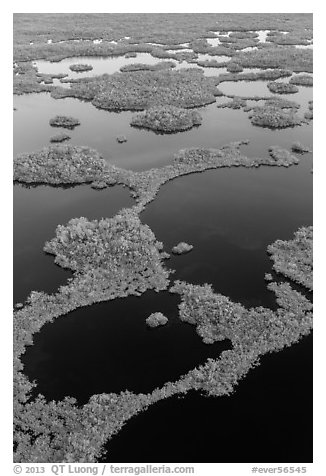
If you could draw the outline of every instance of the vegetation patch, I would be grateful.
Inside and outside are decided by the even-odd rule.
[[[193,127],[198,126],[202,123],[202,117],[199,112],[186,110],[185,109],[173,106],[161,106],[159,107],[152,107],[132,117],[131,121],[131,125],[136,127],[149,129],[163,133],[171,133],[183,131],[190,129]]]
[[[13,177],[15,181],[29,183],[68,184],[93,182],[101,179],[106,169],[106,162],[102,158],[98,152],[87,147],[79,147],[66,145],[60,146],[52,146],[43,148],[41,151],[37,152],[18,154],[14,159],[14,170]]]
[[[118,73],[90,78],[85,78],[72,82],[70,88],[56,87],[51,94],[54,98],[74,97],[91,101],[98,108],[109,110],[142,110],[154,106],[171,105],[184,108],[191,108],[201,106],[215,102],[215,95],[219,93],[216,88],[216,78],[205,77],[202,70],[193,68],[176,71],[167,70],[153,71],[141,71]]]
[[[146,323],[148,326],[153,328],[167,324],[168,320],[169,319],[160,312],[155,312],[157,313],[153,313],[148,317],[146,319]]]
[[[101,190],[108,187],[108,183],[104,181],[95,181],[91,183],[91,188],[98,190]]]
[[[91,71],[93,68],[93,66],[89,64],[74,64],[69,66],[69,69],[74,72],[82,72]]]
[[[313,52],[309,49],[299,49],[292,47],[269,47],[267,48],[238,53],[235,58],[236,62],[247,68],[281,68],[288,69],[295,72],[313,72]]]
[[[292,84],[300,86],[304,86],[311,87],[313,86],[313,77],[309,75],[305,75],[304,74],[300,75],[296,75],[292,76],[289,82]]]
[[[313,101],[311,101],[313,100],[309,101],[308,106],[308,112],[307,110],[304,114],[305,119],[309,120],[313,120]]]
[[[55,143],[60,143],[69,140],[71,137],[68,135],[64,133],[63,133],[53,136],[50,138],[50,142]]]
[[[268,105],[268,101],[264,106],[259,106],[254,108],[250,111],[249,116],[252,124],[257,126],[270,128],[273,129],[278,129],[297,126],[302,124],[303,119],[299,117],[293,109],[285,110],[277,106],[272,105]]]
[[[121,135],[116,138],[116,139],[118,143],[122,143],[127,142],[127,140],[126,136],[122,135]]]
[[[293,84],[274,81],[273,82],[269,82],[267,85],[268,89],[273,93],[278,94],[289,94],[296,93],[300,90]]]
[[[74,129],[76,126],[80,125],[80,121],[77,119],[73,117],[69,116],[56,116],[49,121],[49,122],[52,127],[61,127],[70,129]]]
[[[246,100],[240,97],[234,96],[232,100],[233,101],[229,101],[222,104],[217,105],[217,108],[225,108],[238,109],[245,108],[246,106]]]
[[[122,66],[120,69],[121,72],[145,71],[157,71],[169,69],[177,67],[175,63],[171,61],[163,61],[161,62],[154,64],[156,65],[152,65],[141,63],[135,63]]]
[[[286,276],[309,289],[312,290],[313,286],[313,226],[299,228],[300,229],[294,233],[294,239],[289,241],[277,240],[273,244],[269,245],[267,250],[270,255],[273,262],[273,269],[278,272]]]
[[[243,67],[240,65],[236,63],[228,63],[227,66],[227,71],[233,73],[238,73],[243,71]]]
[[[193,245],[191,245],[185,242],[180,242],[172,248],[172,253],[175,254],[179,255],[184,254],[189,252],[193,249]]]
[[[301,154],[308,153],[312,151],[310,149],[299,142],[296,142],[292,144],[291,149],[293,152]]]

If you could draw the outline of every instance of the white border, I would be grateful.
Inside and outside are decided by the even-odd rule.
[[[314,370],[314,465],[307,465],[309,469],[307,474],[326,475],[325,452],[326,440],[324,436],[326,399],[325,390],[325,371],[323,362],[326,334],[325,330],[326,310],[323,300],[324,288],[323,275],[326,268],[324,252],[326,237],[324,222],[326,201],[324,192],[325,188],[325,166],[326,158],[322,146],[323,136],[326,132],[321,113],[325,94],[321,87],[321,80],[325,78],[323,68],[325,61],[325,35],[326,25],[325,10],[320,2],[289,2],[272,0],[269,4],[260,1],[242,2],[228,1],[222,5],[215,1],[203,1],[192,3],[184,1],[174,2],[170,0],[160,4],[152,2],[126,2],[114,4],[107,1],[96,1],[96,12],[106,12],[119,13],[149,12],[154,13],[165,12],[209,12],[234,13],[252,12],[263,13],[283,13],[292,12],[314,13],[314,92],[318,100],[315,108],[314,137],[315,164],[314,169],[314,267],[315,293]],[[11,315],[12,311],[12,158],[12,81],[11,77],[12,65],[12,12],[42,12],[49,6],[46,2],[15,1],[1,6],[1,17],[2,65],[3,74],[1,78],[2,102],[2,140],[6,142],[1,156],[2,168],[1,198],[2,210],[1,245],[2,255],[1,292],[2,323],[0,347],[1,379],[2,384],[1,393],[1,461],[7,468],[0,472],[5,475],[12,474],[12,341]],[[196,465],[196,475],[208,474],[221,475],[245,475],[250,473],[251,464],[233,464],[218,464]],[[93,3],[69,2],[59,0],[53,3],[53,8],[46,9],[46,13],[54,12],[77,12],[94,13]],[[270,465],[272,466],[291,466],[289,465]]]

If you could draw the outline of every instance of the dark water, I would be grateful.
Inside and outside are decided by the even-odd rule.
[[[260,366],[252,370],[240,384],[233,395],[228,397],[206,398],[193,391],[182,398],[174,397],[153,405],[145,412],[130,420],[126,425],[106,446],[107,453],[103,455],[102,461],[133,463],[183,462],[248,463],[308,463],[312,461],[312,336],[310,335],[297,344],[276,354],[267,355],[262,358]]]
[[[312,156],[303,155],[300,165],[287,168],[223,169],[182,177],[163,186],[156,198],[141,215],[141,220],[149,225],[168,252],[179,240],[194,244],[194,250],[185,256],[173,256],[166,263],[177,271],[173,278],[195,283],[213,283],[214,290],[248,306],[261,305],[275,307],[274,295],[267,291],[264,274],[272,270],[265,248],[276,239],[291,239],[297,227],[312,224]],[[312,337],[308,338],[289,349],[263,358],[261,367],[251,372],[232,397],[207,399],[194,392],[182,399],[174,398],[157,404],[130,422],[110,444],[110,461],[138,462],[179,461],[210,462],[311,462],[311,361]],[[37,389],[50,399],[71,395],[85,403],[93,393],[116,392],[127,389],[137,392],[147,392],[169,380],[173,380],[210,357],[215,357],[227,346],[225,342],[211,346],[203,345],[193,327],[180,322],[177,318],[178,297],[165,293],[146,292],[142,297],[131,297],[77,310],[43,327],[23,357],[26,374],[37,381]],[[57,114],[72,115],[80,119],[81,125],[70,132],[72,144],[93,146],[109,161],[125,168],[142,170],[170,163],[175,152],[186,147],[218,147],[231,141],[245,139],[252,141],[243,150],[247,156],[266,156],[269,146],[277,145],[289,149],[296,140],[312,148],[312,124],[276,131],[252,126],[246,112],[219,108],[214,104],[199,109],[204,119],[202,125],[187,132],[165,136],[130,127],[131,112],[114,113],[98,110],[88,103],[73,99],[53,100],[48,93],[14,96],[14,154],[37,150],[49,144],[49,138],[59,132],[49,126],[49,119]],[[42,250],[45,241],[53,237],[56,225],[75,217],[99,218],[112,215],[122,207],[132,205],[127,191],[116,187],[99,192],[85,186],[67,190],[44,187],[28,190],[16,185],[14,207],[15,271],[15,301],[22,301],[32,289],[43,289],[51,293],[71,275],[53,264],[53,257],[45,255]],[[264,82],[220,83],[220,89],[226,93],[252,96],[258,94],[271,95]],[[120,57],[108,60],[79,58],[77,62],[91,62],[95,72],[112,72],[128,61]],[[168,326],[149,330],[144,322],[150,312],[161,311],[169,317]],[[286,97],[300,103],[302,115],[312,95],[312,89],[299,87],[299,93]],[[39,62],[40,72],[61,72],[76,60],[71,59],[60,63]],[[215,75],[226,71],[218,68],[204,68],[205,74]],[[117,144],[116,136],[127,135],[127,143]],[[183,62],[178,67],[197,67]],[[262,42],[267,32],[260,32]],[[217,98],[217,105],[227,99]]]
[[[84,185],[71,188],[58,188],[47,186],[39,186],[31,188],[15,185],[13,198],[14,210],[13,220],[14,224],[14,302],[23,302],[32,290],[44,291],[50,293],[56,292],[59,286],[65,284],[72,273],[54,264],[54,256],[43,253],[43,247],[46,241],[54,238],[57,225],[61,224],[65,225],[70,219],[82,216],[92,219],[113,216],[120,208],[132,206],[133,202],[127,189],[117,186],[99,191],[93,190],[90,186]]]
[[[304,156],[299,166],[289,168],[229,169],[214,170],[179,178],[164,185],[154,201],[150,203],[141,215],[141,220],[149,225],[159,240],[163,241],[168,252],[180,241],[185,241],[195,246],[190,253],[179,256],[172,255],[167,264],[177,271],[174,278],[197,284],[211,283],[216,291],[248,306],[264,305],[275,308],[275,299],[273,294],[267,290],[264,274],[271,271],[271,262],[266,252],[267,246],[277,239],[290,240],[298,227],[312,224],[312,188],[311,157]]]
[[[61,73],[68,74],[68,78],[74,79],[105,74],[112,74],[119,71],[120,67],[126,65],[136,63],[155,64],[161,61],[161,60],[152,56],[148,53],[137,53],[137,58],[125,58],[124,56],[104,57],[78,57],[66,58],[59,62],[52,62],[44,60],[35,61],[34,63],[37,67],[39,73],[54,74],[59,74]],[[93,70],[84,72],[74,72],[69,69],[70,66],[74,64],[85,64],[85,63],[93,66]]]
[[[147,393],[169,381],[173,381],[197,365],[205,362],[208,357],[217,357],[221,351],[231,347],[231,343],[225,341],[210,345],[205,345],[195,331],[195,327],[181,322],[178,318],[178,296],[165,292],[148,291],[140,297],[129,297],[78,309],[44,326],[39,334],[34,336],[34,345],[28,348],[22,360],[25,365],[25,372],[30,379],[36,379],[38,384],[37,391],[42,393],[49,399],[61,399],[67,395],[76,397],[79,403],[86,403],[91,395],[99,393],[119,392],[126,389],[138,393]],[[153,312],[161,311],[170,319],[166,325],[158,328],[149,328],[144,320]]]

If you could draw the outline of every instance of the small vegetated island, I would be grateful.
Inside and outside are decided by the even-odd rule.
[[[157,313],[152,313],[146,320],[146,324],[150,327],[154,328],[160,326],[167,324],[168,320],[169,319],[160,312],[155,312]]]
[[[74,72],[82,72],[91,71],[93,68],[93,66],[88,64],[74,64],[69,66],[69,69]]]
[[[173,270],[165,265],[168,254],[151,229],[140,221],[140,213],[155,197],[164,184],[180,176],[226,167],[295,167],[310,149],[299,143],[293,143],[290,151],[276,145],[269,147],[265,157],[249,157],[241,149],[250,141],[242,140],[213,148],[203,146],[178,149],[166,166],[140,171],[125,170],[109,163],[95,150],[88,147],[54,144],[37,151],[20,154],[14,158],[14,181],[27,184],[74,185],[88,183],[97,190],[117,184],[127,186],[136,203],[112,217],[94,221],[80,216],[57,226],[54,237],[44,244],[44,252],[53,255],[56,264],[73,272],[73,276],[53,294],[32,291],[26,302],[15,305],[14,322],[14,440],[15,446],[14,461],[18,463],[95,462],[102,456],[104,445],[134,416],[161,400],[195,390],[214,397],[231,395],[250,370],[258,365],[263,355],[281,350],[297,342],[312,331],[312,226],[301,226],[290,240],[277,240],[266,248],[271,260],[271,271],[265,274],[267,288],[275,295],[278,308],[274,310],[260,306],[248,308],[215,291],[210,284],[197,285],[179,280],[173,281]],[[313,120],[313,101],[308,102],[308,110],[301,114],[299,104],[283,97],[289,93],[295,93],[299,86],[312,86],[312,50],[296,48],[294,44],[308,45],[313,36],[310,15],[275,14],[240,15],[236,17],[226,14],[200,16],[200,21],[166,16],[166,22],[150,22],[146,16],[127,20],[122,16],[118,27],[112,16],[95,16],[92,28],[85,39],[85,18],[64,16],[65,28],[54,29],[51,17],[47,18],[52,40],[50,45],[42,32],[27,30],[25,14],[18,14],[23,24],[15,26],[14,69],[14,94],[48,92],[55,99],[70,97],[91,102],[95,107],[109,111],[134,111],[130,125],[163,133],[182,132],[201,125],[202,117],[196,108],[215,103],[217,97],[223,95],[217,86],[225,81],[269,81],[270,96],[246,98],[234,95],[217,108],[244,109],[253,125],[273,129],[298,126]],[[27,347],[33,344],[33,337],[46,324],[80,307],[129,296],[139,296],[148,290],[167,291],[180,296],[178,315],[180,320],[191,325],[206,345],[227,339],[231,342],[232,348],[192,369],[173,382],[169,382],[147,394],[136,394],[129,391],[94,395],[82,407],[72,398],[49,402],[40,394],[35,396],[35,385],[25,376],[21,358]],[[163,61],[150,65],[136,63],[123,66],[118,73],[64,80],[65,74],[49,75],[39,73],[32,61],[40,59],[59,61],[64,58],[90,56],[117,56],[134,57],[145,52]],[[72,129],[81,123],[75,117],[57,116],[50,121],[51,126]],[[169,319],[158,310],[143,320],[150,327],[165,326]],[[171,249],[174,254],[189,253],[194,246],[181,241]],[[228,36],[218,35],[221,45],[211,46],[205,38],[212,38],[212,31],[231,32]],[[227,74],[206,76],[201,68],[226,68]],[[69,66],[73,72],[92,71],[91,65],[81,63]],[[257,31],[266,29],[266,20],[270,29],[266,43],[259,43]],[[64,142],[70,138],[66,133],[51,137],[50,142]],[[187,61],[197,67],[176,69],[176,62]],[[55,78],[71,84],[67,88],[52,85]],[[187,44],[192,51],[179,51],[181,44]],[[228,61],[219,62],[214,57],[227,55]],[[255,72],[243,72],[243,68],[261,68]],[[115,139],[121,143],[127,140],[122,134]],[[200,53],[213,59],[199,60]],[[288,84],[276,80],[290,77]],[[285,21],[289,34],[283,35]],[[44,31],[42,20],[38,28]],[[260,102],[253,106],[249,100]]]
[[[49,121],[49,122],[52,127],[61,127],[69,129],[73,129],[77,126],[80,125],[80,121],[77,119],[73,117],[69,116],[56,116]]]

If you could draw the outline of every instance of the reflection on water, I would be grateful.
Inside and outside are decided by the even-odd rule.
[[[46,241],[52,239],[55,235],[55,230],[58,224],[65,224],[72,218],[83,216],[92,219],[112,216],[122,208],[131,206],[133,202],[127,190],[117,186],[99,191],[94,190],[86,185],[78,186],[71,188],[56,188],[48,186],[40,186],[29,188],[15,184],[13,197],[14,209],[14,302],[23,302],[32,290],[44,291],[50,293],[56,292],[59,286],[65,284],[72,273],[54,264],[54,256],[43,253],[43,247]]]
[[[199,284],[211,283],[216,291],[228,296],[233,300],[241,302],[248,307],[260,305],[275,308],[275,299],[273,294],[267,290],[264,274],[271,271],[271,262],[266,252],[266,247],[277,239],[291,240],[294,231],[300,226],[312,224],[312,198],[311,194],[312,176],[309,172],[311,165],[311,158],[305,157],[299,166],[287,169],[266,167],[257,169],[221,169],[179,178],[165,185],[156,198],[141,215],[141,220],[149,225],[159,240],[164,241],[168,253],[179,241],[184,241],[195,246],[191,252],[182,256],[171,256],[166,264],[177,271],[173,278]]]
[[[56,115],[72,115],[80,120],[81,124],[69,133],[73,145],[86,145],[96,149],[109,161],[121,167],[137,170],[164,165],[171,162],[174,153],[184,147],[218,147],[228,142],[247,138],[253,141],[246,150],[249,155],[266,155],[268,146],[275,145],[289,147],[293,141],[311,144],[312,124],[298,127],[272,131],[268,129],[252,126],[247,114],[241,110],[219,109],[215,103],[199,109],[203,119],[201,126],[182,133],[162,135],[149,131],[130,127],[130,123],[133,113],[128,111],[117,113],[96,109],[91,103],[83,102],[73,98],[55,100],[48,93],[14,96],[14,105],[17,109],[14,116],[14,154],[34,151],[48,145],[50,137],[58,132],[49,125],[49,120]],[[223,82],[218,86],[224,93],[250,96],[261,93],[265,96],[271,96],[266,86],[267,82]],[[299,87],[299,93],[290,95],[291,100],[301,101],[305,111],[308,100],[312,98],[312,88]],[[120,144],[115,140],[118,135],[126,135],[127,143]],[[205,67],[205,72],[211,69]],[[33,121],[30,120],[32,114]]]

